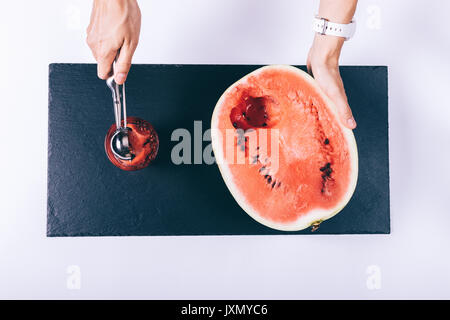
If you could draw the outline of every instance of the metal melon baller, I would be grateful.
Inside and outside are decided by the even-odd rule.
[[[132,156],[131,151],[132,147],[130,143],[128,134],[129,128],[127,128],[126,102],[125,89],[125,82],[122,86],[122,96],[119,90],[120,86],[114,81],[114,76],[110,76],[106,81],[107,86],[111,89],[112,93],[114,111],[116,126],[116,130],[111,138],[110,145],[112,151],[115,157],[122,160],[132,160]],[[123,127],[122,124],[122,105],[123,107]],[[121,104],[121,96],[123,101]]]

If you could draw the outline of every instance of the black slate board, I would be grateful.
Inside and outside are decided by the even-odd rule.
[[[125,172],[112,165],[107,158],[103,146],[105,134],[114,121],[111,94],[104,81],[97,78],[95,64],[50,64],[49,69],[49,115],[47,236],[114,236],[137,235],[252,235],[275,234],[311,234],[310,230],[295,232],[283,232],[270,229],[254,221],[237,204],[226,187],[216,165],[174,165],[170,158],[171,149],[177,142],[171,142],[171,134],[175,128],[186,128],[193,133],[193,120],[203,120],[203,130],[209,128],[212,111],[219,97],[227,87],[246,74],[259,67],[252,65],[134,65],[127,81],[127,97],[128,115],[135,115],[151,122],[159,134],[160,148],[157,159],[148,168],[133,172]],[[390,233],[389,196],[388,127],[387,68],[383,66],[341,66],[341,72],[358,127],[354,131],[358,145],[360,166],[358,185],[351,201],[341,213],[322,224],[314,234],[345,234]]]

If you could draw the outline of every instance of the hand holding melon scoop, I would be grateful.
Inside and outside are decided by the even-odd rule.
[[[115,81],[113,75],[106,80],[107,85],[112,91],[113,104],[114,108],[115,122],[110,128],[105,138],[105,150],[109,159],[113,164],[121,169],[128,171],[132,171],[144,168],[149,165],[151,161],[155,158],[158,150],[159,144],[158,136],[150,123],[142,119],[134,117],[127,117],[126,108],[125,83],[122,86],[122,96],[120,93],[119,86]],[[123,121],[122,118],[122,107],[123,109]]]
[[[118,167],[124,170],[136,170],[144,168],[155,158],[158,148],[158,137],[154,129],[147,121],[134,117],[126,117],[126,111],[125,88],[124,84],[131,66],[132,57],[139,41],[141,21],[141,13],[136,0],[119,1],[115,0],[94,0],[90,22],[87,31],[87,43],[98,63],[97,68],[98,77],[106,81],[112,92],[116,122],[109,130],[105,139],[105,150],[111,162]],[[119,85],[123,85],[122,94],[123,103],[119,102],[121,98],[119,90]],[[122,121],[122,104],[124,116]]]

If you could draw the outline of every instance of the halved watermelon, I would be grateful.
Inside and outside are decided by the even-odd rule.
[[[226,185],[242,209],[257,221],[269,227],[280,230],[292,231],[318,225],[324,220],[329,219],[343,209],[350,199],[356,186],[358,173],[358,158],[356,142],[352,131],[341,124],[334,104],[322,91],[313,78],[306,73],[295,67],[283,65],[274,65],[260,68],[244,77],[228,88],[220,98],[214,110],[211,124],[212,144],[216,160]]]

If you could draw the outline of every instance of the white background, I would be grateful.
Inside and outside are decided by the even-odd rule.
[[[341,60],[342,65],[389,65],[389,92],[391,207],[392,233],[388,235],[193,237],[46,238],[47,102],[48,62],[94,62],[85,41],[85,31],[90,15],[91,1],[2,1],[0,13],[0,90],[1,125],[0,260],[0,298],[230,298],[279,299],[302,298],[450,298],[450,167],[450,109],[448,96],[450,89],[450,43],[448,25],[449,1],[360,1],[357,13],[358,28],[355,38],[345,44]],[[296,0],[229,0],[155,1],[141,0],[142,24],[141,40],[134,59],[135,63],[199,63],[304,64],[313,35],[310,29],[311,18],[317,9],[317,2]],[[75,288],[67,271],[72,264],[80,268],[80,289]],[[374,288],[369,277],[372,269],[379,277]]]

